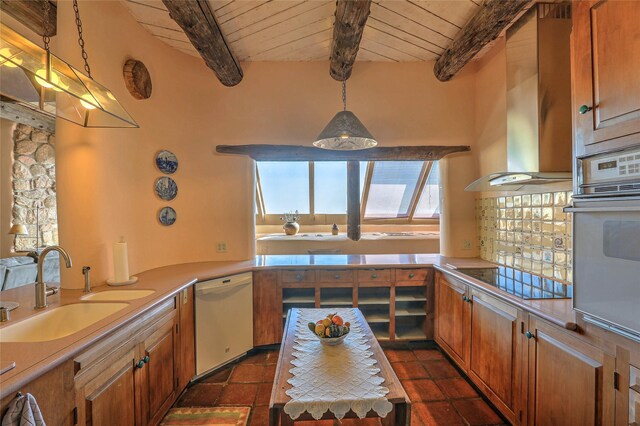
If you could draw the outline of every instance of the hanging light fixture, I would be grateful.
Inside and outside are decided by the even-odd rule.
[[[118,102],[112,92],[94,80],[90,69],[82,35],[82,24],[79,13],[77,0],[73,0],[73,6],[75,13],[79,39],[86,75],[51,53],[49,47],[49,25],[46,18],[49,14],[50,1],[44,1],[44,22],[43,49],[4,24],[0,24],[0,93],[4,102],[12,102],[53,117],[59,117],[85,127],[139,127],[135,121]]]
[[[376,146],[377,142],[362,123],[353,112],[347,110],[346,99],[346,81],[342,80],[342,90],[343,110],[337,113],[322,131],[313,145],[320,148],[332,150],[359,150],[371,148]]]

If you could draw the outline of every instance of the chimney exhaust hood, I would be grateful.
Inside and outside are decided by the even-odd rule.
[[[516,191],[527,185],[536,185],[571,180],[572,146],[571,87],[569,38],[571,30],[571,5],[564,3],[537,3],[506,31],[507,89],[507,171],[489,174],[471,183],[465,191]]]

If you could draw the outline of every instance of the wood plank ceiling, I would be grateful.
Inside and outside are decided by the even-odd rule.
[[[325,61],[329,60],[336,0],[208,0],[217,21],[235,56],[241,61]],[[479,9],[482,0],[373,0],[357,57],[357,61],[388,61],[395,62],[436,60],[450,44],[458,32]],[[200,57],[182,30],[170,17],[161,0],[122,0],[126,6],[139,23],[154,35],[173,47],[193,56]]]

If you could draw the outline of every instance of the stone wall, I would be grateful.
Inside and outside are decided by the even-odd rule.
[[[55,162],[55,135],[21,124],[17,124],[13,136],[14,145],[13,154],[12,182],[13,192],[12,223],[27,225],[29,236],[17,236],[14,245],[14,251],[22,251],[33,250],[36,246],[36,235],[39,236],[40,246],[53,245],[58,244]]]

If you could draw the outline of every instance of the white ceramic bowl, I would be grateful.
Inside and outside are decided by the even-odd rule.
[[[346,334],[339,337],[330,338],[326,337],[323,338],[316,335],[316,337],[320,340],[321,344],[328,346],[334,346],[342,343],[349,333]]]

